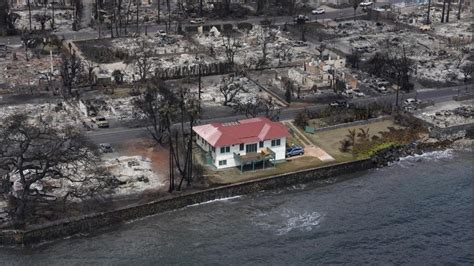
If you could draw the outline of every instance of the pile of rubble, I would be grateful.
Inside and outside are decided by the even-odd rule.
[[[29,50],[28,60],[26,60],[25,51],[16,49],[10,53],[9,52],[5,58],[0,58],[0,84],[4,83],[8,84],[12,87],[31,86],[39,86],[37,85],[47,86],[49,81],[58,79],[59,73],[56,66],[58,66],[61,58],[57,55],[52,55],[52,60],[53,68],[55,68],[51,76],[51,60],[50,56],[42,55],[32,56]]]
[[[61,9],[54,9],[54,25],[55,29],[62,30],[71,30],[73,21],[73,10]],[[44,9],[42,10],[31,10],[31,14],[32,18],[31,20],[32,24],[32,29],[41,30],[41,24],[34,17],[40,15],[45,15],[52,16],[52,9]],[[27,10],[22,10],[20,11],[15,11],[15,13],[19,14],[20,18],[16,21],[15,26],[18,29],[29,29],[29,15]],[[51,24],[53,20],[48,20],[45,24],[45,29],[50,29]]]
[[[430,123],[442,128],[474,123],[474,102],[472,101],[457,103],[459,102],[448,102],[438,107],[427,108],[428,110],[418,115],[422,119]]]
[[[247,66],[251,68],[256,66],[258,62],[263,56],[263,44],[265,39],[266,44],[267,66],[277,66],[283,63],[301,62],[313,56],[312,51],[317,52],[314,44],[292,39],[288,33],[282,31],[277,27],[264,29],[256,24],[252,29],[246,32],[234,29],[234,32],[229,39],[221,34],[215,27],[208,32],[199,33],[193,37],[200,45],[215,52],[216,56],[219,60],[227,60],[225,50],[229,43],[235,51],[234,61],[239,64]]]
[[[473,118],[474,116],[474,107],[472,106],[462,106],[457,108],[452,111],[454,115],[460,116],[466,118]]]
[[[135,97],[131,96],[130,97],[112,98],[106,95],[102,95],[91,99],[81,100],[75,108],[80,112],[77,112],[80,116],[83,121],[89,121],[91,117],[103,117],[107,119],[114,120],[125,120],[132,119],[133,115],[133,107],[132,102]]]
[[[142,192],[148,189],[156,190],[164,186],[164,178],[153,171],[151,159],[140,156],[119,156],[121,157],[105,159],[102,165],[117,182],[117,186],[114,190],[114,195],[125,195]]]
[[[163,34],[157,33],[158,34],[141,35],[137,37],[131,38],[118,38],[111,41],[113,48],[125,50],[131,52],[141,49],[143,45],[148,49],[152,51],[155,56],[170,54],[175,54],[179,53],[192,52],[197,50],[197,47],[180,35],[173,35],[162,33]]]
[[[66,127],[68,126],[81,127],[85,124],[85,120],[81,117],[79,112],[72,106],[64,102],[58,102],[56,103],[32,104],[11,105],[7,106],[0,106],[0,114],[5,117],[15,114],[23,113],[27,115],[32,121],[48,121],[52,125],[59,127]]]
[[[445,81],[460,82],[465,78],[461,70],[460,64],[465,56],[461,50],[450,47],[447,41],[434,38],[427,34],[421,33],[416,33],[406,30],[401,30],[395,35],[389,33],[369,34],[363,34],[352,37],[344,37],[334,40],[335,48],[345,53],[350,54],[354,50],[358,51],[363,53],[363,57],[368,58],[376,52],[389,51],[393,53],[400,53],[404,47],[408,57],[414,61],[416,66],[415,75],[419,79],[424,80],[444,82]]]

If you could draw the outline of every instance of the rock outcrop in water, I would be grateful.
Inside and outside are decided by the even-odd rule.
[[[445,140],[430,139],[423,141],[417,141],[407,145],[392,146],[388,148],[379,151],[372,157],[372,161],[379,167],[383,167],[389,165],[391,162],[398,161],[400,158],[409,156],[420,155],[426,152],[443,149],[449,148],[454,141],[455,140]]]

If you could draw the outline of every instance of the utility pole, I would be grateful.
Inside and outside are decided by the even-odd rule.
[[[137,0],[136,5],[137,5],[136,12],[137,13],[136,16],[136,33],[138,36],[139,32],[139,9],[140,1],[142,0]]]
[[[462,5],[464,1],[465,0],[459,0],[458,3],[458,8],[457,19],[460,20],[461,18]]]
[[[431,24],[430,17],[431,1],[432,0],[428,0],[428,4],[427,19],[427,23],[428,25]]]
[[[28,11],[29,15],[29,30],[32,31],[32,27],[31,12],[31,5],[30,0],[27,0]]]
[[[52,24],[51,28],[54,29],[55,21],[54,7],[56,3],[57,2],[52,1],[54,2],[51,2],[52,10]]]
[[[99,4],[99,0],[96,0],[96,14],[97,18],[98,30],[98,37],[100,40],[101,36],[100,20]]]

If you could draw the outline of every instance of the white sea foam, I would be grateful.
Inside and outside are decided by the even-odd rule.
[[[422,161],[439,161],[452,159],[454,156],[454,150],[452,149],[447,149],[445,150],[435,151],[418,154],[413,155],[400,158],[400,160],[389,165],[394,165],[404,167],[409,167],[414,165],[414,163]]]
[[[294,230],[307,231],[311,231],[315,227],[319,226],[322,216],[319,212],[304,212],[302,213],[291,213],[286,215],[286,222],[282,227],[277,230],[277,235],[284,235]]]
[[[186,207],[191,207],[196,206],[208,204],[216,202],[229,201],[227,200],[237,199],[242,197],[240,194],[239,196],[235,196],[222,198],[212,200],[204,202],[189,205]]]
[[[410,161],[417,160],[415,161],[424,160],[436,160],[434,161],[445,159],[449,159],[453,158],[454,154],[453,149],[447,149],[445,150],[444,150],[428,152],[421,154],[420,155],[416,154],[412,156],[408,156],[400,158],[400,161]]]
[[[255,220],[255,224],[267,230],[271,231],[276,232],[277,235],[283,235],[287,234],[292,231],[303,231],[305,232],[310,231],[319,226],[320,223],[323,217],[323,215],[317,212],[298,212],[291,210],[286,209],[280,213],[272,213],[270,216],[266,213],[261,213],[257,214],[257,219]]]

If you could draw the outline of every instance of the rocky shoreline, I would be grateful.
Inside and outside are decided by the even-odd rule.
[[[442,140],[431,138],[425,140],[413,142],[407,145],[392,146],[388,148],[378,151],[371,159],[372,161],[378,168],[387,166],[391,163],[399,160],[404,157],[418,155],[428,152],[453,148],[461,150],[462,149],[472,149],[473,144],[474,140],[472,139],[461,138],[457,139],[446,139]]]

